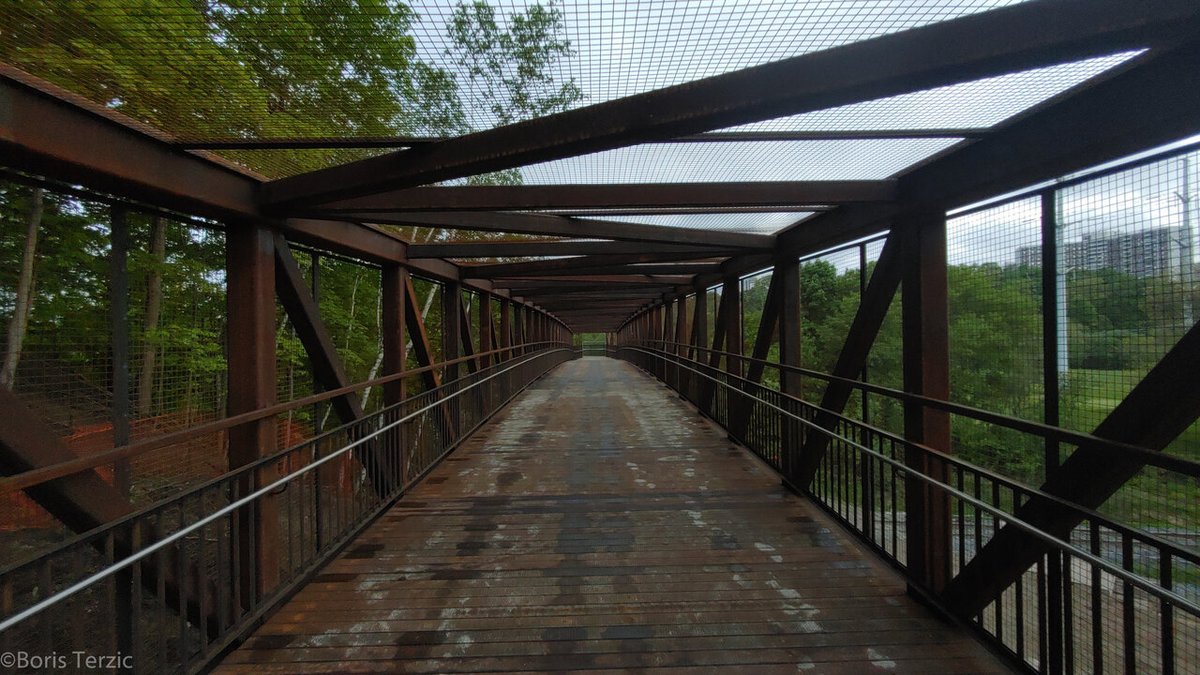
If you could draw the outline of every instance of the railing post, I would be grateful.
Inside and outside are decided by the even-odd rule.
[[[480,293],[478,301],[479,349],[480,354],[485,355],[480,357],[478,365],[481,370],[490,366],[493,360],[488,353],[493,350],[492,339],[492,325],[491,296],[486,293]]]
[[[459,358],[461,342],[462,287],[460,282],[454,281],[445,283],[442,290],[442,353],[443,361],[447,363],[443,369],[442,384],[448,384],[458,379],[460,370],[459,365],[448,363]],[[461,405],[453,390],[447,393],[451,398],[448,404],[450,420],[452,427],[448,432],[457,439],[461,426],[460,415]]]
[[[512,322],[511,318],[512,304],[510,300],[502,297],[499,301],[500,326],[498,339],[501,344],[497,345],[501,348],[508,348],[513,345],[512,332]],[[508,360],[514,355],[510,352],[501,352],[497,357],[498,361]]]
[[[776,261],[779,284],[779,349],[781,366],[801,367],[802,310],[800,282],[800,265],[798,260],[792,259]],[[781,470],[786,480],[794,484],[799,450],[803,441],[802,424],[789,417],[783,420],[781,426]],[[780,368],[780,389],[784,396],[785,407],[791,414],[799,414],[800,410],[788,397],[800,398],[802,394],[802,378],[797,372]]]
[[[268,229],[255,225],[239,224],[228,228],[226,236],[228,343],[228,415],[235,415],[267,407],[275,403],[276,375],[274,237]],[[233,578],[244,609],[248,610],[279,583],[279,517],[274,496],[266,496],[238,512],[234,526],[238,536],[235,545],[238,551]],[[273,453],[276,445],[276,423],[274,418],[266,418],[229,429],[228,468],[233,470]],[[238,495],[244,495],[278,478],[277,466],[267,465],[237,485]]]
[[[927,211],[898,222],[894,232],[903,236],[906,262],[902,286],[903,372],[905,391],[944,400],[949,398],[948,297],[946,236],[946,218],[942,211]],[[931,592],[939,593],[949,580],[951,547],[949,502],[947,494],[916,478],[908,477],[905,482],[907,561],[910,576]],[[931,409],[918,403],[906,402],[904,406],[905,440],[948,453],[951,449],[949,416],[944,412]],[[946,480],[946,467],[921,449],[910,446],[906,450],[905,462],[913,471],[927,474],[939,480]]]
[[[740,391],[740,378],[743,374],[743,363],[740,357],[743,353],[742,309],[741,296],[741,283],[739,278],[735,276],[725,279],[722,291],[722,307],[727,308],[723,316],[725,340],[725,372],[729,375],[725,389],[725,413],[721,421],[727,430],[745,428],[740,417],[748,411],[748,407],[741,405],[740,396],[733,391]],[[735,415],[740,419],[732,419]]]
[[[694,289],[694,297],[690,343],[691,347],[687,357],[695,363],[694,367],[703,372],[698,366],[706,360],[706,352],[708,336],[708,311],[707,307],[708,297],[706,290],[702,285],[697,285]],[[690,373],[688,379],[688,388],[687,397],[694,404],[699,405],[699,390],[702,386],[702,379],[695,373]]]
[[[516,348],[509,355],[509,359],[524,353],[522,346],[525,342],[524,335],[524,319],[523,308],[521,304],[516,302],[510,303],[512,315],[511,319],[512,345]]]
[[[683,346],[688,340],[687,294],[683,294],[677,299],[676,320],[674,339],[675,345],[672,351],[678,360],[686,357],[686,351]],[[683,397],[687,370],[677,366],[675,388],[678,393]]]
[[[111,208],[110,221],[109,289],[110,308],[112,400],[110,409],[114,447],[126,445],[130,442],[129,404],[130,400],[129,363],[129,332],[128,309],[129,302],[128,253],[129,244],[128,213],[124,206],[116,205]],[[126,654],[131,654],[138,639],[138,627],[133,618],[133,579],[130,569],[117,575],[113,601],[119,609],[116,613],[117,649]],[[114,486],[122,496],[129,498],[132,477],[129,460],[114,461]]]
[[[383,354],[383,376],[392,375],[405,371],[407,352],[406,302],[408,279],[408,271],[400,265],[387,265],[382,270]],[[397,474],[391,484],[403,487],[407,479],[405,431],[406,425],[401,425],[383,445],[389,457],[384,464]],[[406,398],[406,383],[402,378],[383,385],[383,401],[385,406],[397,405]],[[401,417],[404,411],[398,411],[395,418]]]

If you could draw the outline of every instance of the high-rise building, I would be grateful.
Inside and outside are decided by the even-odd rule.
[[[1084,234],[1080,240],[1061,242],[1060,247],[1060,270],[1067,271],[1076,269],[1091,270],[1112,269],[1141,278],[1180,274],[1183,270],[1181,253],[1185,245],[1183,228],[1173,227],[1159,227],[1127,232],[1098,232]],[[1041,265],[1041,246],[1030,246],[1017,249],[1017,265],[1036,267]]]

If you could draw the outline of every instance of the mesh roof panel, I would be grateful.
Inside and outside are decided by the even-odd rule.
[[[751,181],[854,180],[884,179],[955,144],[958,140],[940,138],[807,141],[766,141],[715,143],[672,143],[644,144],[527,166],[520,169],[525,182],[529,184],[579,183],[583,184]]]
[[[569,40],[576,56],[558,62],[557,82],[575,81],[585,95],[584,104],[597,103],[817,51],[1016,3],[1020,0],[820,0],[809,2],[786,0],[567,0],[557,3],[563,14],[563,37]],[[420,18],[415,27],[418,54],[432,62],[444,62],[449,43],[444,27],[452,14],[455,3],[438,0],[412,3]],[[508,17],[538,3],[527,0],[492,0],[491,4]],[[493,125],[484,105],[474,106],[473,127],[486,128]]]
[[[942,128],[962,129],[991,127],[1017,114],[1126,61],[1141,52],[1129,52],[938,88],[734,127],[722,131],[837,131]]]
[[[101,0],[84,3],[31,0],[0,4],[0,59],[185,140],[222,138],[369,137],[414,134],[442,134],[466,130],[439,117],[441,103],[421,86],[420,68],[443,69],[455,80],[466,128],[483,129],[496,125],[485,91],[448,53],[452,46],[448,28],[458,0],[362,3],[159,0],[153,3]],[[1006,6],[1020,0],[564,0],[554,4],[562,18],[553,38],[570,41],[572,53],[550,61],[547,72],[554,84],[573,82],[583,94],[572,106],[592,104]],[[521,173],[529,183],[640,181],[864,179],[886,177],[949,146],[951,139],[812,143],[715,144],[711,147],[651,145],[525,167]],[[989,126],[1120,62],[1110,57],[764,122],[739,129],[788,130]],[[282,177],[388,151],[381,149],[341,150],[224,150],[221,154],[269,177]],[[503,29],[511,26],[511,18],[540,4],[535,0],[489,0]],[[251,16],[236,35],[227,29],[233,16]],[[251,72],[245,63],[268,64]]]
[[[770,234],[815,214],[808,212],[781,212],[779,213],[740,213],[610,216],[604,216],[605,220],[697,229]]]

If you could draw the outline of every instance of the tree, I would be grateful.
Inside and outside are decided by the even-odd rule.
[[[31,0],[0,4],[1,61],[6,61],[103,105],[181,137],[275,137],[431,134],[469,133],[464,101],[474,101],[444,64],[418,60],[412,30],[416,15],[408,6],[391,0],[146,0],[132,5],[114,0]],[[167,410],[220,399],[224,294],[220,239],[203,239],[191,227],[158,221],[167,232],[135,222],[129,278],[146,280],[144,287],[135,284],[130,321],[145,326],[140,358],[135,358],[136,410],[144,416],[160,400]],[[28,278],[48,280],[34,291],[0,289],[27,298],[19,307],[40,309],[13,314],[8,323],[37,346],[58,334],[104,345],[108,326],[98,308],[106,305],[106,217],[85,204],[46,193],[47,216],[35,237],[6,236],[1,253],[8,269],[28,269]],[[506,19],[484,3],[461,6],[446,31],[462,30],[452,49],[464,59],[478,61],[497,89],[496,118],[501,123],[565,108],[581,97],[574,83],[555,84],[556,62],[572,53],[562,38],[562,14],[554,5],[533,7]],[[331,331],[342,338],[343,358],[353,379],[369,377],[379,359],[379,341],[361,329],[376,323],[377,296],[353,303],[355,275],[332,272],[322,277],[322,302]],[[224,155],[266,175],[304,171],[363,156],[366,151],[340,149],[324,151],[229,151]],[[160,390],[169,384],[155,372],[188,373],[188,390],[169,400]],[[29,199],[9,185],[2,196],[9,207],[25,209]],[[473,178],[473,182],[519,182],[516,171]],[[96,383],[107,383],[107,372],[94,366],[79,371]],[[9,336],[5,345],[14,370],[22,342]],[[76,364],[87,362],[84,351],[59,348],[60,355]],[[450,236],[441,229],[412,233],[431,241]],[[429,288],[423,305],[430,308],[435,288]],[[19,255],[30,244],[41,256]],[[484,86],[468,76],[462,86]],[[93,364],[107,363],[97,351]]]
[[[34,262],[36,256],[38,237],[44,205],[44,191],[40,188],[33,188],[30,192],[29,206],[25,220],[25,234],[21,257],[20,270],[15,292],[14,311],[8,326],[3,363],[0,367],[0,386],[12,390],[33,303]]]
[[[445,53],[471,79],[470,99],[464,102],[474,109],[482,108],[491,112],[498,124],[507,124],[564,110],[583,98],[582,92],[572,80],[557,82],[551,70],[558,60],[573,55],[569,41],[558,37],[563,28],[561,11],[551,2],[544,6],[539,4],[509,17],[507,29],[500,26],[493,6],[481,0],[470,3],[459,2],[446,28],[452,44]]]

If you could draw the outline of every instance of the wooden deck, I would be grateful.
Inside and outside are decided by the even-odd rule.
[[[566,364],[536,384],[370,528],[215,670],[222,673],[353,671],[453,672],[633,669],[717,670],[841,673],[1007,673],[1007,668],[964,632],[941,621],[906,596],[903,584],[806,502],[783,491],[776,476],[665,389],[624,362],[587,357]]]

